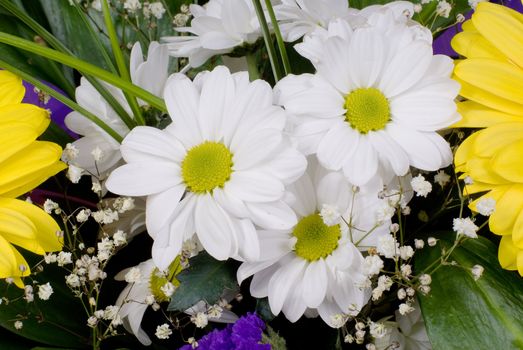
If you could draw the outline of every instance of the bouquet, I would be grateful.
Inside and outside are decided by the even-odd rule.
[[[523,6],[517,0],[499,4],[475,0],[368,1],[354,0],[32,0],[0,0],[0,349],[277,349],[523,349]]]

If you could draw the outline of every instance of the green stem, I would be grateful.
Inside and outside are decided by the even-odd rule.
[[[105,70],[69,55],[57,51],[46,47],[42,47],[32,42],[6,33],[0,32],[0,42],[12,46],[31,52],[61,63],[85,73],[90,74],[115,86],[143,100],[153,107],[158,109],[163,112],[167,111],[164,101],[160,98],[141,88],[128,82],[113,74]]]
[[[46,93],[55,98],[74,110],[80,113],[97,125],[108,134],[112,137],[118,142],[121,143],[123,139],[118,133],[111,128],[104,122],[95,115],[85,109],[70,99],[48,86],[42,83],[38,80],[34,78],[30,75],[18,69],[4,61],[0,59],[0,67],[12,72],[35,86],[39,89],[46,92]]]
[[[102,7],[105,24],[109,35],[114,57],[121,77],[128,82],[132,84],[132,81],[120,46],[118,37],[114,26],[112,20],[108,3],[108,0],[102,0]],[[133,96],[124,91],[124,95],[132,110],[138,125],[145,125],[145,121],[138,103],[137,99]]]
[[[275,81],[278,82],[282,77],[280,66],[272,40],[268,24],[266,20],[265,16],[260,0],[252,0],[254,5],[261,28],[263,33],[264,41],[266,46],[270,61]]]
[[[290,62],[288,57],[285,45],[274,11],[273,7],[270,0],[265,0],[266,5],[271,21],[274,31],[283,65],[285,75],[292,73],[291,68]]]
[[[257,79],[260,79],[260,76],[259,71],[257,65],[257,61],[256,57],[254,53],[249,53],[246,55],[246,59],[248,68],[249,77],[251,81],[253,81]]]

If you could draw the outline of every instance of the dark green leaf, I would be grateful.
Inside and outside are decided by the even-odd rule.
[[[262,317],[266,322],[273,320],[276,317],[271,311],[270,307],[267,296],[266,298],[257,299],[256,302],[256,313]]]
[[[236,265],[230,261],[219,261],[215,260],[205,253],[201,253],[190,260],[190,267],[181,272],[177,277],[180,283],[180,285],[172,298],[168,308],[169,311],[183,311],[189,308],[201,300],[203,300],[212,305],[217,302],[225,289],[233,290],[238,287],[236,280]]]
[[[469,239],[452,253],[451,259],[457,262],[458,266],[443,266],[432,274],[431,292],[427,297],[420,296],[420,302],[430,340],[435,349],[523,349],[523,279],[516,274],[502,269],[497,261],[497,247],[487,239],[480,237],[476,239]],[[426,250],[416,260],[416,268],[418,272],[440,257],[441,249],[447,249],[452,246],[453,234],[442,234],[436,248]],[[485,270],[481,279],[474,281],[470,268],[477,264],[483,266]]]
[[[8,303],[4,302],[0,306],[0,326],[12,331],[21,336],[39,343],[68,348],[81,349],[89,347],[89,330],[85,323],[87,317],[78,299],[75,299],[69,289],[65,284],[64,270],[54,266],[46,265],[44,271],[34,277],[40,283],[50,282],[54,292],[48,302],[38,299],[36,285],[34,289],[35,298],[33,303],[28,303],[22,298],[23,294],[22,290],[13,285],[7,285],[4,281],[0,282],[0,288],[3,296],[12,301]],[[41,258],[29,253],[24,254],[32,266]],[[23,328],[19,330],[14,330],[14,322],[19,319],[23,321]],[[26,283],[31,282],[26,279]]]

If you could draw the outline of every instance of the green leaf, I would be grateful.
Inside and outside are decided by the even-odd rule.
[[[267,297],[259,299],[256,300],[256,313],[262,317],[266,322],[272,321],[276,316],[271,312],[270,306]]]
[[[449,261],[455,260],[459,265],[453,266],[442,266],[432,274],[431,293],[427,296],[420,296],[420,303],[429,337],[434,349],[508,349],[523,348],[523,280],[515,273],[504,270],[499,266],[496,246],[486,238],[480,237],[476,239],[469,239],[454,250]],[[454,234],[440,234],[437,247],[424,250],[416,260],[416,268],[419,272],[441,256],[441,249],[448,249],[452,246]],[[470,268],[477,264],[483,266],[485,270],[481,278],[474,281]]]
[[[69,288],[65,284],[65,270],[52,265],[45,265],[45,270],[34,277],[39,283],[50,283],[54,291],[49,300],[45,301],[40,300],[37,295],[38,288],[33,285],[35,297],[34,302],[28,304],[22,297],[25,292],[13,285],[7,285],[4,281],[0,281],[0,288],[2,295],[11,301],[0,304],[0,326],[13,332],[20,336],[43,344],[47,344],[51,346],[78,349],[86,349],[89,345],[89,329],[85,324],[87,316],[78,299],[74,298]],[[26,258],[32,266],[42,259],[34,254],[24,252]],[[15,320],[22,320],[23,328],[15,331],[14,324]],[[26,284],[31,281],[27,278]]]
[[[269,326],[267,326],[266,332],[267,334],[263,333],[262,336],[262,343],[265,344],[270,344],[272,350],[287,350],[286,342],[284,338],[279,335],[274,329]]]
[[[231,261],[218,261],[212,258],[207,254],[203,252],[190,260],[190,267],[182,271],[177,277],[180,283],[180,285],[172,298],[168,308],[169,311],[183,311],[191,307],[201,300],[205,301],[209,304],[213,304],[217,302],[225,289],[233,290],[238,288],[236,280],[236,265]]]

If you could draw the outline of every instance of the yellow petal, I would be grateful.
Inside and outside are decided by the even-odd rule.
[[[520,140],[512,143],[496,154],[496,155],[492,160],[492,167],[496,172],[498,174],[510,181],[521,183],[523,184],[523,134],[520,135]]]
[[[514,244],[518,249],[522,249],[523,251],[523,211],[521,211],[518,216],[516,220],[513,228],[512,239]]]
[[[505,151],[506,147],[515,142],[523,139],[523,122],[513,122],[511,123],[507,123],[494,125],[478,132],[474,142],[474,154],[479,157],[488,158],[492,157],[498,153]],[[492,164],[489,168],[493,168]]]
[[[496,185],[483,183],[478,181],[474,181],[471,185],[466,185],[463,191],[464,195],[469,195],[488,191],[497,189],[498,190],[502,190],[504,191],[510,187],[511,186],[505,185]]]
[[[2,92],[0,95],[0,107],[13,104],[17,104],[21,102],[25,94],[25,89],[20,78],[13,74],[7,71],[3,70],[0,73],[0,91]]]
[[[495,211],[491,216],[489,222],[490,230],[494,233],[500,235],[511,235],[512,233],[515,222],[523,208],[523,185],[512,185],[496,203],[496,207]]]
[[[452,48],[461,55],[470,58],[492,58],[502,60],[507,60],[507,58],[487,40],[482,35],[477,32],[471,32],[465,31],[460,33],[459,33],[452,39],[451,44]]]
[[[518,250],[517,257],[517,265],[518,273],[521,275],[519,276],[523,276],[523,252],[522,250]]]
[[[39,135],[34,127],[26,123],[12,122],[7,125],[0,125],[0,131],[2,146],[0,149],[0,166],[3,161],[24,148],[30,145]]]
[[[502,185],[511,183],[504,178],[498,175],[491,167],[491,159],[481,158],[473,158],[468,161],[466,165],[466,171],[473,180],[485,183],[496,185]]]
[[[0,208],[10,209],[23,215],[36,227],[36,236],[35,236],[39,246],[46,252],[57,251],[62,249],[62,243],[55,233],[61,229],[53,219],[53,218],[40,208],[34,205],[18,199],[0,198]]]
[[[28,264],[21,254],[8,242],[0,235],[0,278],[27,276],[30,274],[30,269]],[[27,268],[22,272],[19,267],[23,265]]]
[[[512,64],[491,59],[479,58],[471,58],[459,62],[456,66],[454,72],[457,77],[479,89],[483,90],[492,94],[520,105],[523,100],[523,71],[518,67]]]
[[[474,25],[472,21],[470,19],[463,22],[462,26],[462,30],[465,32],[477,32],[477,30]]]
[[[475,157],[474,152],[474,143],[477,136],[478,132],[472,134],[464,140],[458,148],[455,155],[454,161],[456,169],[455,168],[456,172],[466,172],[466,163],[470,160]]]
[[[487,91],[472,85],[468,83],[456,76],[452,78],[459,82],[461,86],[460,95],[470,100],[474,101],[491,108],[510,114],[519,115],[523,115],[523,105],[519,103],[513,102],[502,97],[497,96]],[[457,66],[460,64],[459,62]]]
[[[462,128],[466,127],[475,128],[488,127],[497,124],[509,122],[523,122],[523,115],[514,115],[501,112],[487,107],[473,101],[465,101],[457,104],[458,112],[463,118],[451,127]]]
[[[518,249],[514,245],[512,241],[512,236],[503,236],[501,239],[498,251],[498,257],[500,264],[504,269],[511,270],[517,270],[517,261]]]
[[[502,196],[503,196],[506,191],[507,187],[496,187],[491,191],[484,195],[476,199],[468,205],[471,210],[478,212],[476,207],[477,203],[483,199],[494,199],[497,203]]]
[[[507,12],[506,9],[500,9],[501,5],[495,6],[488,5],[479,7],[472,17],[472,21],[477,30],[500,51],[504,53],[507,57],[521,67],[523,67],[523,24]]]
[[[9,242],[25,249],[41,255],[45,253],[45,252],[38,242],[36,235],[36,226],[31,221],[31,220],[21,213],[11,209],[3,207],[0,207],[0,235]]]
[[[49,112],[42,108],[29,104],[14,104],[16,105],[11,105],[0,107],[0,131],[3,125],[10,124],[14,122],[24,122],[30,124],[36,131],[39,135],[43,133],[49,125],[51,120],[49,114]]]
[[[2,170],[0,174],[0,192],[5,196],[18,196],[26,192],[66,167],[64,164],[58,161],[61,155],[61,148],[54,143],[37,141],[12,156],[1,164]]]

